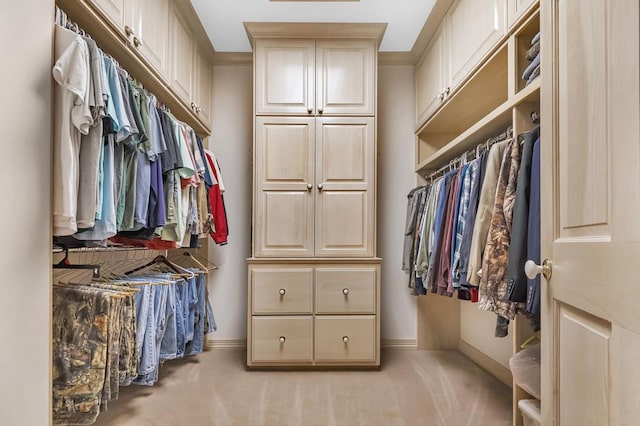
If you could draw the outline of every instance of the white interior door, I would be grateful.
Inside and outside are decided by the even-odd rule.
[[[313,256],[314,246],[314,200],[313,196],[315,123],[313,118],[299,117],[256,117],[256,136],[255,155],[256,167],[256,183],[254,211],[254,256],[304,257]]]
[[[637,0],[546,0],[541,2],[543,28],[542,159],[542,257],[553,260],[553,277],[542,285],[543,385],[543,425],[635,425],[640,423],[640,289],[637,270],[640,259],[640,52],[639,8]]]

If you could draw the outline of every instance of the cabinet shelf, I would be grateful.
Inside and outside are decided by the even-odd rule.
[[[540,79],[537,79],[514,96],[496,108],[456,137],[441,144],[441,148],[437,150],[416,166],[416,173],[423,175],[438,168],[447,163],[450,159],[471,149],[488,138],[494,136],[511,124],[513,119],[513,108],[524,103],[539,101],[540,91]],[[438,137],[446,136],[446,133],[435,134],[425,133],[418,134],[418,138],[428,143],[430,138],[437,141]]]

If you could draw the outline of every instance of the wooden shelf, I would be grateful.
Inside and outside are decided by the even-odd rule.
[[[437,169],[447,163],[453,158],[473,148],[485,140],[498,134],[505,129],[512,123],[513,117],[513,108],[520,104],[539,101],[540,91],[540,79],[537,79],[518,93],[513,97],[502,104],[478,121],[455,138],[443,144],[442,147],[416,166],[416,173],[423,175]],[[422,135],[418,134],[419,139],[433,137],[437,139],[437,136],[426,134]]]

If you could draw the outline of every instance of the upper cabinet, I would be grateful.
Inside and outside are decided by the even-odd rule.
[[[504,36],[506,31],[506,9],[504,0],[456,0],[450,7],[416,66],[416,125],[420,126],[451,96],[480,62]]]
[[[194,76],[195,49],[196,47],[189,25],[176,7],[171,7],[169,26],[170,68],[170,85],[181,98],[184,102],[193,103]]]
[[[260,115],[313,115],[315,108],[315,42],[306,40],[262,40],[256,40],[255,53],[255,93],[256,113]]]
[[[127,0],[131,5],[131,18],[132,43],[142,56],[166,79],[168,75],[169,35],[169,0]]]
[[[127,26],[126,17],[128,6],[131,0],[90,0],[104,15],[110,22],[121,34],[125,35],[125,27]]]
[[[255,42],[255,90],[256,115],[373,115],[375,111],[375,41],[325,41],[260,39]]]
[[[192,107],[195,111],[196,114],[205,124],[210,125],[212,117],[211,113],[212,103],[212,88],[213,84],[212,79],[213,78],[212,73],[213,69],[211,64],[206,56],[201,50],[198,50],[195,55],[195,61],[194,70],[195,74],[194,81],[194,104]]]
[[[446,92],[447,83],[445,53],[446,46],[445,39],[446,34],[441,27],[434,36],[429,46],[416,65],[415,77],[416,91],[416,121],[419,123],[423,122],[430,114],[434,112],[444,99]]]
[[[450,88],[456,87],[491,48],[505,34],[505,0],[456,0],[448,11],[445,23],[448,36],[448,79]]]
[[[508,25],[510,29],[526,11],[535,3],[537,4],[537,0],[507,0],[507,9]]]

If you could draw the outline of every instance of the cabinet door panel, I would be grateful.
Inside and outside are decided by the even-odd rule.
[[[315,96],[315,42],[309,41],[257,40],[255,58],[255,93],[256,115],[310,115],[314,114]]]
[[[196,63],[195,68],[196,74],[194,95],[197,106],[196,113],[209,129],[211,126],[211,115],[212,93],[212,67],[206,58],[200,52],[196,52]]]
[[[125,19],[127,4],[127,0],[90,0],[107,18],[118,29],[120,33],[124,35]]]
[[[375,44],[371,41],[350,41],[346,42],[318,41],[316,45],[316,60],[317,64],[316,87],[318,105],[316,113],[327,115],[373,115],[375,111]]]
[[[313,355],[313,317],[252,317],[252,362],[276,362],[280,361],[295,362],[311,362]]]
[[[452,5],[447,15],[449,68],[448,66],[449,87],[453,90],[480,60],[502,36],[505,30],[505,0],[459,0]]]
[[[374,266],[350,266],[346,267],[316,267],[316,313],[321,314],[376,314],[376,289],[378,268]]]
[[[375,201],[374,192],[375,184],[374,180],[375,154],[374,120],[370,118],[317,118],[316,157],[317,185],[316,230],[316,248],[315,252],[317,256],[372,256],[374,243],[374,209]]]
[[[416,124],[420,125],[435,111],[442,101],[441,95],[445,89],[446,63],[444,54],[446,45],[445,42],[445,32],[442,30],[443,24],[434,36],[433,40],[423,56],[416,66]]]
[[[314,118],[291,118],[257,117],[256,122],[256,186],[254,244],[254,256],[312,256],[314,227],[313,197],[308,185],[313,185]]]
[[[169,45],[169,0],[135,0],[138,6],[134,12],[132,25],[134,32],[140,41],[140,45],[136,47],[142,55],[164,78],[168,78],[168,71],[169,65],[168,61]]]
[[[315,359],[319,362],[325,361],[330,362],[372,362],[376,360],[376,321],[374,316],[316,316],[316,329]]]
[[[254,315],[291,314],[312,314],[313,269],[309,267],[301,268],[295,268],[275,265],[271,267],[254,267],[250,269],[250,273],[252,297],[252,311]]]
[[[509,28],[520,18],[527,9],[537,1],[535,0],[508,0],[507,11]]]
[[[187,23],[176,8],[171,6],[170,25],[170,85],[182,99],[185,102],[189,104],[193,101],[193,82],[194,72],[193,72],[195,44]]]

